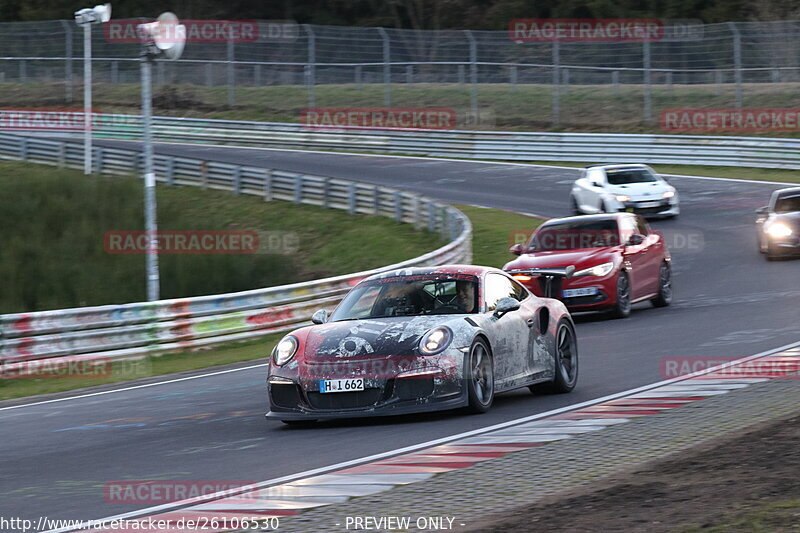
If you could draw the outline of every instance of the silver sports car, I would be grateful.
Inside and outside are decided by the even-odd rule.
[[[368,277],[353,288],[329,317],[323,309],[312,316],[313,326],[303,327],[285,336],[272,350],[267,381],[270,410],[267,416],[289,423],[321,419],[402,414],[464,407],[473,412],[485,412],[491,407],[495,393],[528,386],[532,391],[569,392],[575,387],[578,374],[578,351],[573,321],[563,303],[554,299],[537,297],[503,271],[494,268],[459,265],[406,269]],[[552,276],[565,275],[560,271],[553,271]]]

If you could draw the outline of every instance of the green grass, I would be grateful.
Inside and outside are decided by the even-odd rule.
[[[652,96],[654,121],[646,122],[643,118],[644,91],[641,86],[622,85],[616,93],[611,85],[573,85],[563,92],[560,100],[561,118],[558,126],[553,125],[551,91],[550,85],[520,84],[515,90],[508,84],[479,84],[478,102],[483,120],[479,126],[460,120],[463,129],[493,129],[527,131],[563,131],[641,133],[663,133],[658,122],[661,110],[680,108],[732,108],[736,104],[733,84],[718,86],[713,84],[654,86]],[[237,87],[235,106],[227,105],[227,88],[183,84],[154,87],[154,110],[156,114],[239,120],[298,122],[301,110],[308,106],[308,94],[304,86]],[[446,107],[454,109],[463,120],[470,107],[470,86],[440,83],[392,84],[392,107]],[[7,107],[65,107],[63,84],[47,83],[0,83],[0,105]],[[366,84],[360,87],[351,85],[317,85],[316,90],[316,107],[372,107],[384,105],[384,85]],[[800,103],[796,82],[767,84],[744,84],[744,108],[796,108]],[[93,87],[93,104],[102,113],[140,113],[139,84],[96,83]],[[799,137],[800,132],[733,133],[729,135]]]
[[[714,525],[705,524],[681,529],[682,533],[770,533],[780,531],[797,531],[800,526],[800,499],[764,503],[753,508],[727,514],[724,518]]]
[[[19,163],[0,163],[0,258],[0,279],[7,280],[0,292],[0,313],[5,313],[140,301],[145,299],[144,254],[108,254],[104,248],[104,233],[115,230],[141,230],[143,226],[142,189],[139,179],[86,177],[80,172]],[[192,187],[158,187],[159,230],[243,230],[281,232],[275,234],[293,236],[298,249],[282,254],[164,254],[159,257],[162,299],[237,291],[315,279],[378,267],[416,257],[445,243],[437,236],[380,216],[352,216],[342,211],[282,202],[263,202],[260,198]]]
[[[173,373],[243,361],[262,361],[283,334],[273,334],[254,342],[224,345],[203,351],[190,351],[147,358],[139,361],[121,362],[115,365],[109,375],[103,378],[57,379],[12,379],[0,380],[0,400],[79,389],[85,387]],[[532,229],[541,223],[540,219],[502,210],[465,206],[457,206],[471,219],[474,228],[473,247],[475,264],[501,267],[513,257],[508,251],[510,233],[514,230]],[[352,235],[353,239],[358,242],[358,235]]]

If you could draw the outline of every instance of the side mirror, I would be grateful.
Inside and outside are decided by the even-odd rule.
[[[764,216],[768,214],[769,208],[768,206],[764,206],[757,209],[755,210],[756,214],[760,216]]]
[[[512,311],[515,311],[519,309],[521,305],[519,301],[513,298],[509,297],[504,297],[499,300],[494,311],[493,316],[499,319],[504,315]]]
[[[515,244],[509,248],[509,252],[515,255],[522,255],[526,251],[524,246],[521,244]]]
[[[591,183],[594,187],[603,188],[603,184],[601,182],[594,180]]]
[[[324,309],[317,310],[312,316],[311,321],[315,324],[323,324],[327,322],[328,318],[328,312]]]
[[[641,234],[633,234],[629,239],[626,244],[628,246],[637,246],[642,244],[645,240],[645,236]]]

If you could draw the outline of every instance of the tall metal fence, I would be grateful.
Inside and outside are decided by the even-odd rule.
[[[742,107],[749,96],[758,102],[766,90],[792,93],[785,85],[800,82],[800,22],[795,21],[700,24],[687,36],[666,37],[655,42],[515,42],[506,31],[423,31],[376,28],[299,25],[291,36],[279,39],[269,38],[266,30],[253,42],[189,43],[180,61],[158,64],[154,77],[159,84],[179,83],[203,87],[227,87],[226,105],[237,105],[237,88],[291,85],[306,92],[305,104],[310,107],[327,105],[325,87],[383,88],[364,93],[358,100],[366,106],[398,106],[399,95],[405,89],[438,85],[452,86],[462,91],[466,113],[474,118],[507,104],[508,94],[526,86],[539,86],[548,90],[538,108],[543,119],[555,124],[570,120],[569,92],[586,86],[607,92],[607,100],[635,98],[637,105],[626,106],[623,112],[643,122],[654,121],[660,107],[688,105]],[[0,83],[54,83],[64,85],[59,100],[67,104],[77,101],[82,44],[73,21],[0,23]],[[99,28],[92,35],[96,84],[138,84],[138,44],[116,42]],[[698,104],[690,88],[705,87],[720,99],[708,98]],[[135,106],[137,96],[120,93],[116,97]],[[5,94],[0,102],[13,105],[13,95]]]

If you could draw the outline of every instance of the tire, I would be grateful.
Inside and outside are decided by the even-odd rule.
[[[465,378],[468,395],[468,402],[467,411],[473,413],[486,413],[493,403],[494,395],[494,384],[493,361],[489,347],[485,340],[478,338],[473,343],[466,361],[465,370]]]
[[[550,394],[558,394],[571,392],[577,383],[579,366],[577,342],[574,328],[570,321],[562,318],[556,330],[555,349],[555,376],[553,381],[529,386],[530,391],[535,394],[545,393]]]
[[[662,264],[659,271],[659,290],[657,296],[650,301],[654,307],[665,307],[670,305],[673,296],[671,264],[665,261]]]
[[[582,214],[582,212],[579,207],[576,199],[572,194],[570,197],[570,204],[571,212],[572,214],[577,216]]]
[[[617,288],[616,301],[610,312],[612,317],[617,318],[627,318],[631,312],[631,297],[630,282],[628,274],[622,270],[619,275],[617,281]]]

